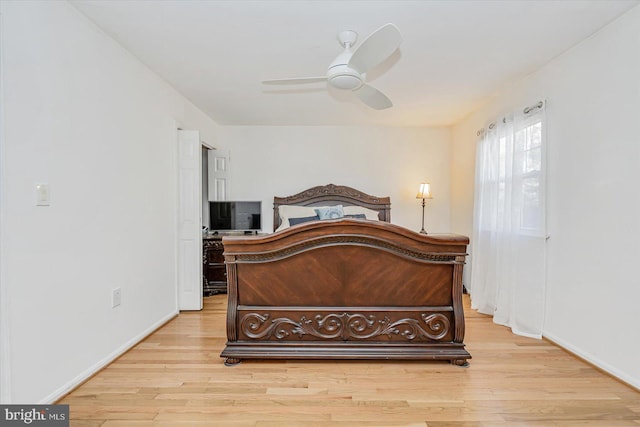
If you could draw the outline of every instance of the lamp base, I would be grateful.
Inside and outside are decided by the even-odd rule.
[[[426,235],[427,233],[425,229],[424,228],[424,224],[425,206],[425,200],[423,197],[422,202],[422,227],[419,233],[424,234]]]

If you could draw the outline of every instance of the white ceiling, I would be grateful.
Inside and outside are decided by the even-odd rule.
[[[524,77],[638,4],[640,0],[513,0],[483,1],[479,0],[441,1],[212,1],[72,0],[72,4],[219,124],[224,125],[364,125],[433,126],[453,124],[487,101],[505,83]],[[386,94],[395,103],[391,109],[376,111],[364,106],[350,93],[327,88],[325,83],[280,87],[261,85],[261,80],[324,75],[329,64],[342,50],[335,37],[340,30],[351,29],[359,33],[359,42],[388,21],[397,24],[405,41],[390,59],[367,75],[369,83]]]

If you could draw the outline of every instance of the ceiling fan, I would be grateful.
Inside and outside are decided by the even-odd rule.
[[[343,90],[351,90],[364,103],[371,108],[379,110],[388,108],[393,105],[390,99],[378,90],[366,83],[366,72],[380,64],[390,57],[403,41],[398,29],[394,24],[388,23],[376,30],[368,37],[354,50],[351,50],[357,39],[358,35],[355,31],[349,30],[343,31],[338,34],[338,40],[345,50],[329,65],[326,76],[267,80],[261,83],[271,85],[287,85],[312,83],[326,81],[334,87]]]

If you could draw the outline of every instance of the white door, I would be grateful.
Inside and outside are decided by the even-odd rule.
[[[202,230],[201,222],[202,202],[201,183],[202,179],[201,144],[198,131],[178,130],[178,238],[177,261],[178,299],[178,310],[201,310],[203,293]]]
[[[228,151],[224,150],[210,150],[208,154],[209,155],[208,164],[209,167],[208,182],[209,195],[208,196],[210,201],[222,201],[229,200],[229,176],[230,156]]]

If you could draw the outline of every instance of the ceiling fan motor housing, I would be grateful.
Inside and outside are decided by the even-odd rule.
[[[345,51],[338,56],[330,65],[328,69],[327,76],[329,83],[333,86],[339,89],[354,90],[360,87],[364,83],[362,75],[348,65],[352,52],[347,44]]]

